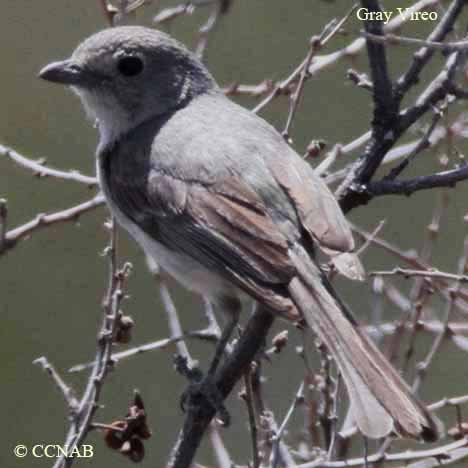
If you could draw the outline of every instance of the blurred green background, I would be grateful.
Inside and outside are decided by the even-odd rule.
[[[66,375],[69,366],[94,358],[96,332],[101,314],[100,304],[105,288],[107,261],[100,255],[108,240],[103,224],[108,212],[102,207],[74,224],[59,225],[39,232],[0,259],[0,336],[3,414],[1,426],[0,465],[42,467],[53,465],[49,459],[15,458],[12,452],[15,444],[62,443],[67,425],[66,406],[50,378],[31,362],[44,354],[76,389],[81,391],[86,375]],[[0,142],[11,146],[32,159],[46,157],[50,166],[93,174],[96,131],[85,118],[80,103],[71,92],[36,79],[38,70],[48,62],[67,57],[81,40],[106,25],[97,0],[48,2],[20,0],[5,2],[0,19],[1,66],[0,81]],[[310,36],[319,32],[328,21],[345,13],[344,3],[313,0],[237,0],[210,39],[205,60],[220,83],[257,83],[266,78],[282,79],[305,57]],[[163,466],[183,419],[177,402],[186,382],[172,370],[171,350],[142,355],[120,364],[107,380],[101,399],[105,406],[98,414],[97,421],[109,422],[124,416],[134,388],[140,389],[146,403],[154,436],[146,444],[147,456],[140,466]],[[344,79],[349,65],[365,72],[367,63],[364,57],[342,62],[309,81],[292,132],[295,147],[301,154],[311,139],[324,139],[330,143],[347,142],[367,131],[372,109],[370,95]],[[41,180],[6,159],[0,157],[0,197],[8,199],[10,228],[25,222],[40,212],[54,212],[86,200],[93,194],[79,184],[51,179]],[[386,197],[353,211],[351,219],[370,230],[382,219],[388,220],[381,235],[405,249],[420,246],[438,196],[436,191],[416,194],[410,198]],[[124,311],[136,320],[133,345],[168,336],[167,321],[141,251],[122,233],[119,243],[119,258],[131,261],[135,267],[127,288],[131,297],[124,305]],[[462,220],[467,211],[467,184],[461,184],[450,192],[450,204],[442,222],[442,230],[433,265],[454,272],[467,229]],[[281,421],[301,378],[303,369],[292,345],[267,368],[266,399]],[[468,393],[466,357],[449,345],[435,362],[422,395],[428,400]],[[249,454],[245,409],[234,393],[230,400],[235,424],[222,434],[237,462],[246,464]],[[201,302],[171,283],[172,293],[182,315],[184,330],[204,326]],[[340,280],[339,285],[344,297],[363,320],[368,318],[372,302],[369,281],[363,286]],[[87,439],[94,444],[94,458],[77,462],[76,466],[129,466],[130,462],[105,447],[98,432]],[[197,28],[206,20],[207,8],[173,22],[170,33],[191,46],[195,45]],[[391,269],[397,261],[376,249],[369,249],[364,258],[366,269]],[[287,117],[287,99],[279,99],[262,114],[281,130]],[[390,50],[391,75],[398,76],[410,59],[412,49],[401,47]],[[409,174],[427,173],[437,167],[436,152],[423,152]],[[193,354],[206,365],[212,350],[208,344],[188,343]],[[156,10],[154,5],[140,11],[134,22],[149,25]],[[414,24],[403,32],[423,35],[431,24]],[[198,459],[206,463],[213,462],[210,447],[206,442]],[[330,51],[349,42],[354,36],[337,37],[329,47]],[[399,311],[388,305],[385,310],[389,319],[399,318]],[[428,348],[428,340],[419,339],[420,358]],[[349,22],[348,30],[356,34],[360,27],[356,20]],[[290,427],[291,440],[300,433],[301,425]],[[242,102],[252,108],[254,101],[243,98]],[[466,152],[466,140],[456,144]],[[160,1],[160,8],[176,2]],[[430,67],[423,77],[423,84],[430,76]],[[279,330],[287,326],[283,322],[275,327]],[[291,330],[293,343],[299,337]],[[406,289],[410,283],[399,282]]]

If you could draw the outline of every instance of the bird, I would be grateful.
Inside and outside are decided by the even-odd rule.
[[[110,211],[117,221],[139,245],[147,256],[189,290],[206,298],[230,318],[220,341],[225,345],[236,324],[245,298],[252,299],[272,313],[291,320],[301,318],[325,346],[336,363],[349,395],[351,413],[359,429],[366,437],[380,438],[390,434],[429,442],[438,439],[438,428],[434,418],[359,325],[350,310],[335,291],[317,259],[319,252],[329,256],[348,276],[359,276],[359,263],[350,226],[331,191],[307,161],[300,157],[277,130],[263,119],[225,96],[206,66],[185,46],[167,34],[155,29],[138,26],[122,26],[101,30],[81,42],[68,59],[50,63],[38,73],[44,80],[69,86],[80,98],[87,114],[98,125],[99,139],[96,154],[98,180]]]

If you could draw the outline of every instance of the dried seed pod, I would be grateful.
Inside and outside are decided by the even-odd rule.
[[[276,335],[272,340],[273,348],[274,346],[274,352],[276,353],[280,353],[284,348],[287,344],[288,340],[288,332],[289,331],[285,330]]]
[[[129,343],[132,337],[132,333],[131,333],[135,323],[132,317],[127,315],[121,315],[119,321],[115,339],[115,342],[123,344]]]
[[[125,431],[127,424],[125,421],[115,421],[109,425],[116,428],[116,430],[112,430],[111,428],[106,428],[104,431],[104,438],[106,445],[110,448],[114,450],[120,450],[124,442],[123,438],[123,434],[122,430]]]

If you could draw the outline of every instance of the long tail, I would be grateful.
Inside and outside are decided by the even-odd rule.
[[[291,297],[303,315],[307,323],[324,343],[333,357],[339,368],[349,394],[352,413],[359,428],[364,435],[371,438],[378,438],[386,436],[393,430],[401,436],[432,441],[437,440],[438,434],[436,424],[426,408],[411,393],[409,388],[396,371],[374,344],[358,326],[351,314],[336,295],[327,279],[305,251],[298,247],[290,254],[298,272],[298,276],[292,280],[289,286]]]

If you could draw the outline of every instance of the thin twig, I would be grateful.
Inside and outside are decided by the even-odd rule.
[[[196,338],[205,341],[210,341],[217,342],[217,336],[213,334],[211,327],[206,329],[197,331],[187,332],[179,336],[175,336],[151,342],[131,348],[127,350],[112,354],[110,358],[114,364],[115,364],[125,359],[151,351],[167,349],[179,341],[189,338]],[[75,365],[67,371],[71,373],[80,372],[95,365],[95,361]]]
[[[309,51],[305,59],[304,64],[300,72],[297,85],[290,99],[290,107],[285,127],[282,134],[286,141],[290,139],[289,135],[291,126],[302,97],[305,83],[308,77],[308,71],[311,63],[318,50],[322,49],[339,31],[357,8],[357,5],[354,5],[343,18],[339,21],[334,20],[325,26],[322,32],[319,36],[315,36],[311,38]]]
[[[435,269],[429,270],[418,270],[406,269],[399,267],[393,269],[388,271],[374,271],[369,273],[369,276],[402,276],[405,278],[418,277],[441,278],[449,280],[461,282],[463,283],[468,282],[468,275],[461,275],[452,273],[444,272]]]
[[[444,464],[444,460],[450,460],[451,454],[457,450],[468,446],[468,438],[465,437],[460,440],[443,445],[433,449],[421,450],[414,450],[395,453],[382,453],[378,452],[367,456],[367,463],[376,463],[380,461],[396,462],[411,461],[432,458],[439,459],[439,463]],[[321,459],[311,462],[297,465],[297,468],[341,468],[365,466],[366,462],[364,457],[349,459],[342,461],[328,461]],[[468,451],[464,453],[464,457],[468,457]]]
[[[211,5],[215,3],[226,3],[226,0],[193,0],[191,1],[187,1],[178,5],[171,7],[166,8],[161,11],[153,18],[153,22],[160,24],[170,23],[170,22],[179,17],[185,15],[192,15],[197,7],[202,7]]]
[[[453,42],[446,43],[401,36],[389,33],[382,36],[378,36],[374,34],[364,32],[362,33],[365,38],[377,43],[384,44],[410,44],[444,52],[451,52],[468,50],[468,40]]]
[[[109,26],[113,26],[113,23],[114,13],[111,6],[108,4],[107,0],[99,0],[99,4]]]
[[[109,226],[111,240],[106,252],[109,259],[109,279],[106,294],[103,301],[103,316],[97,342],[97,350],[95,364],[90,374],[86,387],[70,425],[64,444],[72,449],[80,445],[92,428],[92,420],[98,408],[98,403],[104,381],[112,365],[110,359],[113,344],[119,320],[120,307],[123,296],[123,287],[131,269],[131,264],[125,264],[121,270],[117,270],[116,241],[116,229],[112,221]],[[56,461],[53,468],[67,468],[71,466],[76,458],[62,455]]]
[[[449,322],[454,310],[456,294],[461,284],[464,280],[468,280],[468,276],[462,274],[467,271],[468,253],[468,235],[465,239],[463,253],[459,261],[458,270],[458,277],[456,285],[453,288],[449,297],[446,302],[446,307],[444,313],[444,317],[442,320],[443,328],[437,335],[425,359],[419,363],[416,367],[417,372],[416,377],[413,383],[413,391],[417,391],[426,375],[427,375],[427,371],[443,342],[450,334]]]
[[[369,240],[374,245],[386,251],[413,268],[419,270],[425,270],[432,271],[433,268],[422,260],[414,251],[404,252],[400,249],[389,242],[384,240],[377,236],[372,237],[371,234],[352,224],[353,231],[356,235],[364,240]],[[444,297],[448,297],[447,289],[451,286],[442,278],[433,277],[431,286],[441,293]],[[468,292],[462,289],[457,294],[458,299],[462,299],[464,301],[457,300],[456,305],[463,311],[468,312]]]
[[[412,151],[395,167],[384,177],[384,180],[395,180],[409,165],[414,159],[418,154],[427,148],[431,145],[430,138],[442,116],[442,111],[435,107],[435,111],[430,125],[425,132],[423,136],[418,142]]]
[[[61,392],[68,406],[69,411],[73,413],[77,410],[79,403],[72,388],[68,385],[65,382],[49,361],[43,356],[38,358],[33,361],[33,364],[37,364],[41,366],[43,370],[47,372],[50,376],[58,388]]]
[[[333,66],[342,59],[355,57],[364,50],[367,41],[363,38],[357,38],[345,47],[329,54],[320,56],[317,56],[309,68],[310,75],[313,76],[324,70]],[[441,0],[421,0],[408,7],[406,15],[397,15],[387,24],[383,28],[384,33],[388,33],[400,29],[402,25],[409,21],[412,14],[424,10],[429,9],[434,6],[439,4]]]
[[[304,381],[302,381],[297,391],[292,403],[289,408],[280,426],[276,432],[274,436],[272,441],[273,445],[272,449],[273,453],[272,468],[277,468],[279,461],[279,450],[280,442],[283,436],[285,430],[293,414],[297,408],[304,398]]]
[[[214,4],[212,11],[209,16],[206,22],[200,27],[199,32],[199,39],[196,45],[195,50],[195,54],[201,59],[203,59],[208,43],[210,35],[216,27],[223,13],[223,2],[219,0]]]

